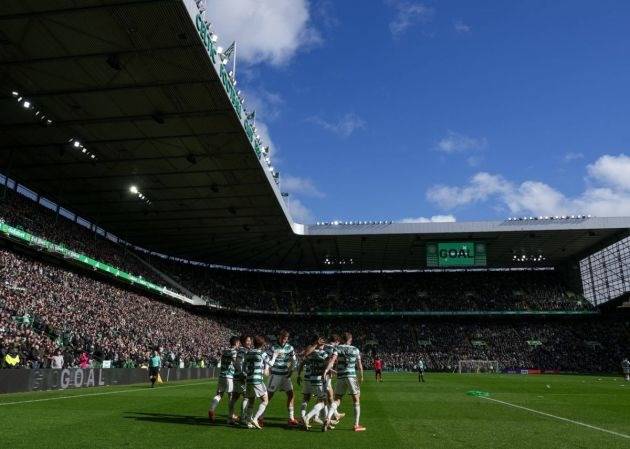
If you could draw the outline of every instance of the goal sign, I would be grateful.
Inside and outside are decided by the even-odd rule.
[[[466,242],[441,242],[437,243],[431,243],[427,244],[427,267],[473,267],[486,266],[486,249],[484,243]]]

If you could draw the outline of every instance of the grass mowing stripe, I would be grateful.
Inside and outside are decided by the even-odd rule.
[[[574,424],[595,430],[618,436],[623,438],[630,439],[630,435],[624,434],[606,429],[578,421],[554,415],[511,403],[492,398],[486,397],[480,397],[483,399],[502,404],[511,407],[524,410],[533,413],[552,418],[562,421]]]
[[[100,396],[133,392],[144,391],[144,392],[151,391],[157,391],[169,388],[174,388],[198,385],[208,382],[207,380],[197,382],[184,384],[162,386],[154,389],[140,389],[138,388],[134,389],[122,390],[103,392],[73,395],[39,399],[19,401],[9,402],[0,402],[0,406],[13,405],[21,404],[42,402],[66,399],[85,397]]]

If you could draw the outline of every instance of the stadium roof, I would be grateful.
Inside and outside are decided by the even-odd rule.
[[[544,265],[560,264],[629,234],[630,218],[592,218],[468,223],[299,225],[293,222],[267,163],[254,148],[245,113],[234,106],[234,94],[220,76],[220,60],[213,63],[199,29],[197,6],[193,0],[28,0],[0,3],[0,171],[94,222],[99,226],[135,244],[170,255],[231,266],[296,270],[343,269],[417,269],[426,267],[426,242],[451,240],[482,241],[487,244],[489,267],[523,266],[514,256],[544,254]],[[147,198],[143,201],[129,191],[132,185]]]

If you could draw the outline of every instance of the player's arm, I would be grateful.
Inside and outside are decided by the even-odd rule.
[[[305,359],[316,349],[317,345],[310,345],[304,350],[303,355],[304,359]]]
[[[300,363],[298,368],[297,377],[297,381],[298,385],[301,385],[302,377],[301,379],[302,372],[306,362],[306,359],[303,359]]]
[[[363,383],[364,378],[364,374],[362,361],[360,353],[359,353],[357,357],[357,362],[359,374],[359,382],[362,383]]]
[[[324,372],[324,376],[326,376],[331,372],[334,365],[337,360],[338,354],[335,352],[334,352],[329,359]]]
[[[287,376],[289,379],[292,375],[294,370],[297,365],[297,358],[295,353],[295,349],[290,353],[288,367],[288,372]]]

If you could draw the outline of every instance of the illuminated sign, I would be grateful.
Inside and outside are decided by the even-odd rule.
[[[484,243],[466,242],[440,242],[438,243],[431,243],[427,244],[427,266],[444,268],[451,267],[482,267],[486,266],[486,247]]]

